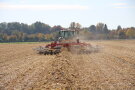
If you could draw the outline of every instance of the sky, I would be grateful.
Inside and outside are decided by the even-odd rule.
[[[21,23],[31,24],[37,21],[41,21],[42,22],[51,25],[49,26],[60,25],[64,27],[69,27],[70,23],[72,22],[76,22],[80,23],[83,27],[88,27],[91,25],[95,25],[100,22],[107,24],[108,28],[111,29],[116,29],[118,25],[120,25],[124,28],[129,27],[135,27],[135,0],[0,0],[0,22],[23,22]]]

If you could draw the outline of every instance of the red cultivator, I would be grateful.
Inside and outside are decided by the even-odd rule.
[[[63,30],[65,31],[60,31],[59,35],[59,39],[57,41],[53,42],[52,43],[45,46],[39,46],[38,48],[34,49],[40,54],[48,55],[49,54],[51,55],[56,54],[60,54],[58,53],[62,52],[63,48],[65,48],[72,53],[82,54],[83,53],[87,53],[96,52],[98,51],[98,47],[97,46],[93,47],[91,44],[85,43],[81,43],[78,38],[76,41],[70,40],[71,38],[69,40],[69,37],[72,37],[72,39],[74,35],[75,37],[77,33],[76,32],[72,30],[73,31],[67,30]],[[63,40],[66,39],[68,40]]]
[[[80,54],[85,53],[97,52],[98,51],[98,47],[96,46],[97,47],[92,47],[91,44],[77,42],[66,41],[62,42],[54,42],[45,46],[41,46],[35,49],[37,50],[39,54],[49,55],[50,53],[50,55],[59,54],[61,51],[62,53],[63,48],[65,48],[72,53]]]

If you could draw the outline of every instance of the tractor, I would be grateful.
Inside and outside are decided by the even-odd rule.
[[[80,42],[79,37],[78,39],[79,32],[77,30],[73,30],[67,29],[69,30],[60,30],[57,36],[56,40],[51,43],[46,45],[47,46],[40,46],[35,49],[39,54],[49,55],[53,55],[61,53],[64,47],[67,51],[68,51],[72,53],[80,54],[83,53],[90,53],[94,51],[95,52],[97,51],[97,47],[95,48],[91,46],[93,45],[86,43],[84,43]]]

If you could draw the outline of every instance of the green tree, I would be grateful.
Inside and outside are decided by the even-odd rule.
[[[89,31],[95,33],[96,31],[96,26],[95,25],[91,25],[89,28]]]
[[[0,31],[1,33],[5,31],[7,28],[7,23],[5,22],[1,23],[0,24]]]
[[[106,33],[110,32],[109,31],[107,25],[105,24],[103,28],[103,32]]]
[[[52,28],[48,25],[40,22],[37,22],[33,23],[30,27],[31,34],[32,33],[44,33],[45,34],[50,33],[51,29]]]
[[[63,26],[62,28],[59,24],[58,26],[54,26],[51,28],[51,32],[57,32],[63,29]]]
[[[117,27],[117,30],[122,30],[122,28],[119,24]]]

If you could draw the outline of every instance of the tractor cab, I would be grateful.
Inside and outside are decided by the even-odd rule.
[[[59,31],[59,39],[65,39],[66,40],[71,39],[77,36],[78,35],[78,31],[74,30],[66,29],[68,30],[63,30]]]

